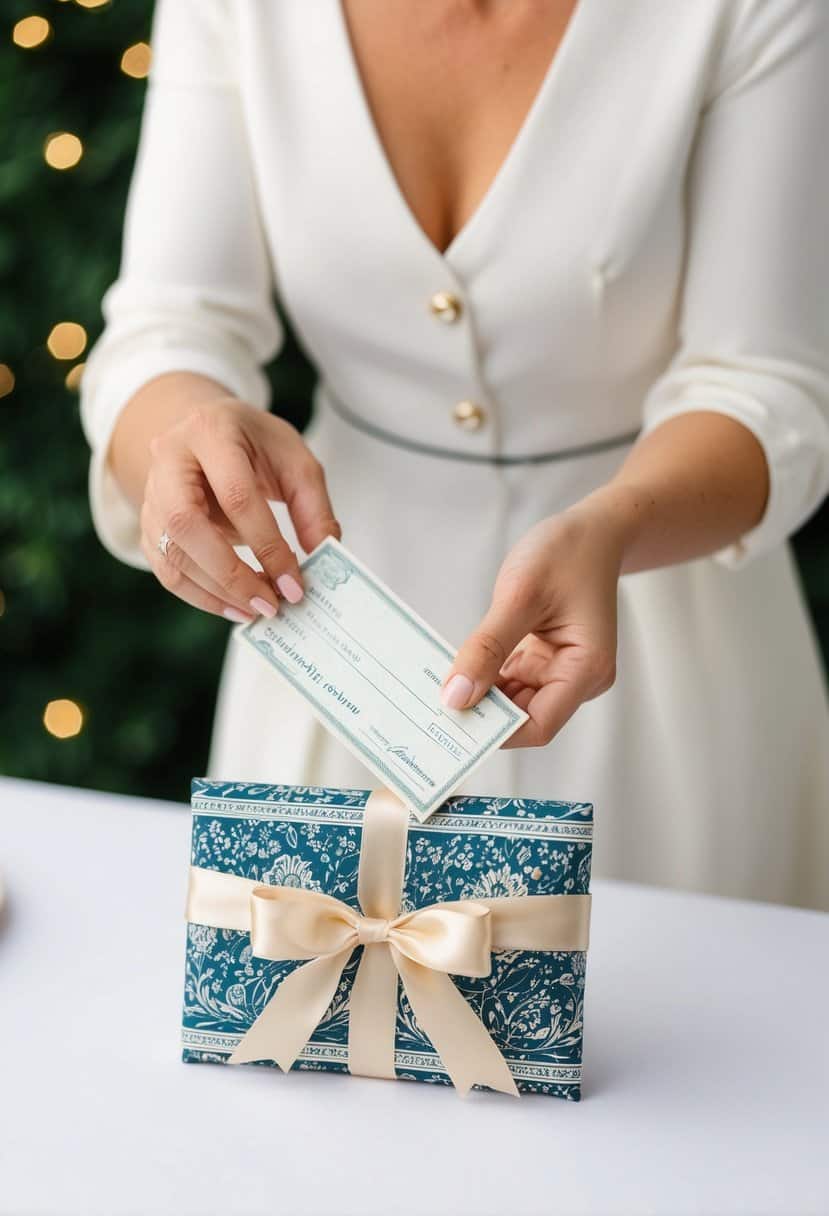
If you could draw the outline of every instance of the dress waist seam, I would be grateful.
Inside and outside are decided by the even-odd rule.
[[[325,384],[323,390],[335,413],[344,421],[377,440],[420,454],[437,458],[500,466],[509,465],[535,464],[580,458],[631,444],[638,438],[641,428],[584,444],[553,450],[520,454],[495,454],[462,452],[404,437],[361,417],[352,410]]]

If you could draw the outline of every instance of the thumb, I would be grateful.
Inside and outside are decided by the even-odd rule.
[[[533,627],[529,612],[516,611],[515,606],[494,602],[477,627],[468,637],[458,652],[441,688],[441,702],[449,708],[460,709],[475,705],[496,681],[500,668],[515,647]]]

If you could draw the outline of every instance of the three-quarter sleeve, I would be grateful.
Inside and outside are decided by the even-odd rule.
[[[712,555],[719,562],[734,569],[785,540],[820,504],[829,489],[829,99],[829,5],[823,0],[744,0],[733,8],[734,19],[702,106],[686,181],[688,240],[681,302],[679,345],[672,362],[652,386],[644,402],[644,433],[677,414],[712,409],[740,421],[756,436],[767,458],[771,490],[762,519],[739,539]]]
[[[138,513],[118,486],[105,459],[110,439],[121,408],[144,383],[167,371],[190,371],[214,378],[233,394],[264,410],[270,403],[270,381],[262,368],[280,350],[284,334],[274,305],[272,268],[263,231],[238,86],[229,0],[156,0],[152,25],[152,60],[125,216],[119,275],[102,297],[103,331],[89,353],[80,386],[81,423],[90,447],[89,494],[94,528],[104,546],[124,563],[147,569],[141,546]]]

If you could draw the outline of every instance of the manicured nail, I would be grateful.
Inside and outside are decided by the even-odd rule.
[[[288,573],[284,573],[277,578],[276,583],[277,588],[284,597],[289,603],[294,604],[298,602],[303,598],[304,592],[302,587],[294,577]]]
[[[276,616],[277,610],[272,604],[260,597],[256,596],[251,598],[249,602],[251,606],[257,614],[264,616],[268,618],[272,618]]]
[[[223,611],[223,615],[228,619],[237,623],[248,623],[255,619],[253,615],[245,613],[232,607],[226,607]]]
[[[441,693],[441,701],[447,708],[460,709],[465,706],[473,691],[473,682],[467,676],[460,673],[455,673]]]
[[[523,656],[523,650],[516,648],[508,657],[502,665],[499,671],[499,674],[506,676],[508,673]]]

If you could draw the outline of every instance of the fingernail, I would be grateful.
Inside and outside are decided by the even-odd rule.
[[[294,577],[287,573],[284,573],[277,578],[276,583],[277,588],[284,597],[289,603],[294,604],[298,602],[303,598],[304,592],[302,587]]]
[[[268,618],[272,618],[276,616],[277,610],[272,604],[260,597],[256,596],[251,598],[249,602],[251,606],[257,614],[264,616]]]
[[[519,649],[515,649],[507,658],[500,669],[500,674],[505,675],[523,656],[523,651]]]
[[[473,691],[473,682],[467,676],[457,672],[442,690],[441,695],[441,702],[449,708],[460,709],[465,706]]]
[[[245,613],[232,607],[226,607],[223,611],[223,615],[228,619],[237,623],[248,623],[254,619],[253,615]]]

